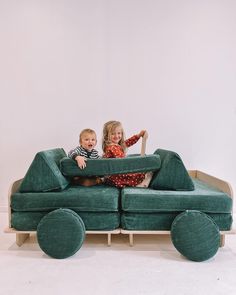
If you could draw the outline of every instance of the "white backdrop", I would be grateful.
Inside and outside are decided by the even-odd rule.
[[[122,121],[127,137],[145,128],[150,132],[146,153],[152,153],[157,147],[173,150],[179,153],[188,169],[198,169],[229,181],[236,190],[236,133],[236,0],[178,0],[87,0],[0,0],[0,94],[1,102],[0,119],[1,143],[0,164],[0,205],[2,209],[7,203],[7,191],[11,182],[24,176],[34,156],[38,151],[62,146],[66,152],[77,145],[80,130],[89,126],[97,131],[99,141],[98,146],[100,150],[102,125],[108,120],[114,119]],[[137,152],[141,149],[139,142],[129,152]]]

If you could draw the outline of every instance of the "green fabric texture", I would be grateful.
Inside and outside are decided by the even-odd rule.
[[[120,227],[120,212],[83,212],[74,210],[81,218],[85,226],[86,230],[113,230]],[[12,212],[11,219],[11,227],[17,230],[26,231],[36,231],[38,224],[43,217],[50,212],[44,211],[38,212]]]
[[[49,213],[44,217],[40,221],[37,228],[37,237],[40,248],[48,255],[54,258],[61,259],[69,257],[75,254],[79,250],[83,243],[85,236],[85,228],[82,219],[74,211],[67,209],[59,209]]]
[[[158,149],[153,153],[160,156],[161,160],[161,168],[154,174],[151,182],[149,187],[154,189],[163,190],[194,190],[194,186],[192,181],[188,174],[188,173],[180,157],[177,153],[170,151],[162,149]]]
[[[67,187],[69,183],[67,179],[63,176],[59,168],[60,160],[66,155],[65,151],[61,148],[44,151],[37,153],[24,178],[21,184],[20,188],[20,192],[37,192],[58,190],[62,190]]]
[[[86,162],[86,169],[80,169],[75,161],[67,157],[63,158],[60,163],[62,174],[68,177],[79,176],[102,176],[106,175],[119,174],[141,172],[155,171],[159,169],[161,165],[160,159],[159,155],[148,155],[144,156],[135,156],[123,158],[93,159],[88,159]]]
[[[132,212],[138,212],[142,213],[149,212],[181,212],[187,210],[197,210],[202,211],[208,213],[232,213],[232,199],[226,193],[222,192],[215,188],[197,179],[193,179],[195,190],[193,191],[181,191],[159,190],[139,188],[123,188],[121,192],[121,206],[123,211]]]
[[[173,222],[171,229],[171,238],[173,243],[175,247],[182,255],[191,260],[201,262],[209,259],[214,256],[217,252],[220,245],[220,234],[218,226],[215,223],[209,216],[204,213],[197,211],[186,211],[177,216]]]
[[[123,229],[130,230],[170,230],[173,222],[176,216],[183,212],[168,212],[146,213],[136,213],[124,212],[121,216],[121,226]],[[215,222],[221,231],[227,231],[231,229],[232,223],[232,214],[228,213],[207,213]]]
[[[117,212],[119,207],[119,198],[120,192],[118,188],[102,185],[97,186],[88,187],[78,186],[71,186],[63,191],[51,192],[29,193],[16,193],[12,195],[11,208],[15,211],[49,211],[60,208],[67,208],[80,211],[99,212]]]

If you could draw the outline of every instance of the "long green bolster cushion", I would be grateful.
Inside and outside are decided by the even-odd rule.
[[[62,174],[59,168],[59,164],[61,159],[66,156],[65,152],[62,148],[52,149],[53,150],[42,151],[37,153],[25,176],[21,184],[20,188],[20,192],[39,192],[44,191],[63,190],[70,183]]]
[[[16,193],[12,195],[11,202],[11,208],[15,211],[48,211],[60,208],[69,208],[75,210],[86,212],[86,211],[93,212],[117,212],[119,208],[119,200],[120,192],[118,188],[102,185],[100,186],[85,187],[81,186],[71,186],[63,191],[53,192],[27,193]]]
[[[120,224],[120,212],[83,212],[74,210],[81,218],[85,226],[86,230],[95,230],[99,231],[108,230],[113,230],[119,228]],[[12,212],[11,219],[11,227],[17,230],[24,231],[35,231],[39,222],[45,215],[49,213],[48,211],[40,211],[38,212]]]
[[[232,198],[225,193],[197,179],[193,179],[195,190],[191,191],[183,191],[159,190],[139,188],[123,188],[121,192],[121,207],[123,211],[144,213],[151,212],[179,212],[187,210],[197,210],[210,213],[232,213]]]
[[[182,160],[178,154],[174,152],[162,149],[158,149],[153,153],[160,156],[161,160],[161,167],[158,171],[154,173],[150,186],[151,188],[161,190],[194,190],[194,186],[192,181],[188,174],[188,173],[184,165]]]
[[[211,217],[199,211],[186,211],[177,216],[173,222],[171,229],[171,238],[173,243],[175,247],[182,255],[191,260],[196,261],[204,261],[214,256],[218,250],[220,243],[220,234],[218,226],[214,222]]]
[[[61,259],[69,257],[75,254],[79,250],[83,243],[85,236],[85,228],[82,220],[78,214],[71,210],[67,209],[59,209],[49,213],[44,217],[43,217],[38,225],[37,230],[37,237],[40,248],[48,255],[54,258]]]
[[[135,156],[123,158],[111,158],[107,159],[103,158],[99,159],[88,159],[86,162],[86,169],[80,169],[75,161],[67,157],[63,158],[60,163],[61,165],[61,170],[64,176],[70,177],[79,176],[100,176],[116,174],[134,173],[139,172],[157,171],[160,167],[161,163],[159,155],[148,155],[144,156]]]
[[[183,212],[168,212],[146,213],[137,213],[123,212],[121,216],[121,228],[128,230],[140,230],[144,231],[155,230],[170,230],[173,222],[176,216]],[[207,215],[211,217],[215,222],[221,231],[227,231],[231,229],[232,223],[232,214],[228,213],[207,213]]]

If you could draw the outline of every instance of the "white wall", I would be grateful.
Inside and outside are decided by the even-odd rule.
[[[121,120],[128,136],[144,128],[149,131],[149,139],[146,152],[151,153],[158,147],[173,150],[179,153],[189,169],[199,169],[229,181],[236,190],[236,134],[236,1],[231,0],[184,0],[90,0],[86,1],[78,0],[0,0],[0,96],[1,100],[0,121],[1,146],[0,165],[0,206],[7,205],[7,191],[10,183],[16,179],[23,177],[36,152],[51,148],[62,147],[67,151],[78,143],[78,134],[82,128],[88,127],[96,129],[100,140],[103,123],[111,119]],[[130,152],[138,152],[141,147],[138,143]]]

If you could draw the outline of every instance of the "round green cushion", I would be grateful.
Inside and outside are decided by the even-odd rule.
[[[188,210],[178,215],[174,220],[171,227],[171,238],[173,243],[175,247],[182,255],[191,260],[196,261],[203,261],[208,259],[214,256],[219,248],[220,242],[220,234],[218,226],[215,223],[209,216],[202,212],[194,210]]]
[[[78,251],[82,245],[85,237],[85,227],[83,222],[79,215],[73,211],[69,209],[58,209],[49,213],[41,219],[37,227],[37,236],[39,245],[42,250],[48,255],[54,258],[60,259],[70,257]]]

